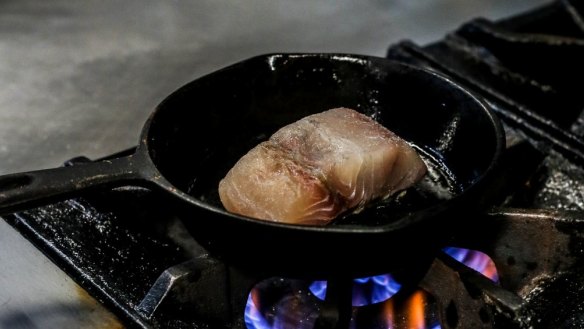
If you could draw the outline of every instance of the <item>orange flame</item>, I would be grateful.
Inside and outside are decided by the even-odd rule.
[[[421,291],[416,291],[410,298],[407,304],[408,312],[407,310],[408,324],[408,329],[425,329],[425,300],[424,296]]]
[[[489,260],[485,268],[482,272],[483,275],[494,281],[498,281],[498,273],[494,262],[490,259]]]
[[[418,290],[407,299],[403,301],[395,301],[392,299],[386,302],[384,306],[383,311],[385,321],[387,329],[433,329],[440,328],[437,319],[431,320],[431,318],[427,319],[430,314],[426,314],[426,308],[428,301],[428,294],[422,290]]]
[[[386,322],[386,327],[390,329],[395,327],[394,319],[395,313],[394,305],[393,300],[390,299],[390,300],[386,302],[384,308],[383,312]]]

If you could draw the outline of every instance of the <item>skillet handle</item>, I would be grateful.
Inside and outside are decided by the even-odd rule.
[[[77,192],[100,186],[114,187],[141,181],[143,186],[147,181],[139,168],[143,168],[143,164],[139,165],[135,154],[124,157],[108,160],[78,164],[73,166],[19,173],[0,176],[0,215],[26,209],[40,205],[49,203],[54,200],[67,198]]]

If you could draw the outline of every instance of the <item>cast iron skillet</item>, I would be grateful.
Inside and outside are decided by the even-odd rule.
[[[504,135],[499,122],[483,103],[454,83],[432,72],[380,58],[337,54],[275,54],[251,58],[193,81],[170,95],[158,106],[145,125],[138,148],[134,155],[118,159],[0,177],[0,214],[20,210],[56,199],[75,195],[80,191],[99,186],[141,185],[162,191],[164,206],[180,215],[184,224],[197,241],[219,257],[236,264],[285,273],[328,275],[341,272],[353,275],[371,273],[420,260],[427,253],[420,251],[439,246],[456,227],[457,220],[473,221],[460,214],[482,205],[482,191],[488,189],[491,174],[503,149]],[[223,209],[217,195],[218,182],[242,155],[281,127],[305,116],[337,107],[349,107],[370,115],[416,147],[428,162],[431,170],[425,181],[398,198],[374,204],[359,214],[345,216],[324,227],[299,226],[262,221],[232,214]]]

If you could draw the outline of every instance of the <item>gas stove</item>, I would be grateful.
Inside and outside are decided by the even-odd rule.
[[[473,220],[459,228],[433,259],[416,267],[364,278],[347,278],[342,275],[326,278],[271,277],[265,273],[255,273],[221,262],[199,245],[188,233],[167,203],[155,192],[133,186],[86,193],[81,197],[6,216],[6,221],[32,242],[93,296],[116,314],[128,327],[149,328],[465,328],[584,328],[584,263],[584,98],[579,92],[579,80],[584,74],[584,7],[578,1],[559,1],[536,10],[498,22],[480,19],[467,23],[438,42],[422,47],[406,41],[390,46],[386,57],[437,71],[484,98],[502,119],[507,135],[507,146],[497,187],[493,190],[492,207],[487,211],[468,214]],[[79,156],[64,165],[72,165],[91,160]],[[373,251],[381,263],[385,253],[408,251]],[[115,158],[132,152],[128,150],[108,157]]]

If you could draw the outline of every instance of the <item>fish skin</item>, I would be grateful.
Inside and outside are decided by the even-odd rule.
[[[348,210],[359,211],[372,200],[385,198],[412,185],[424,176],[427,169],[421,158],[406,142],[369,117],[348,108],[337,108],[306,117],[282,128],[272,135],[269,140],[260,144],[242,157],[219,184],[219,195],[224,206],[228,211],[251,217],[279,222],[296,224],[325,225],[341,213]]]

